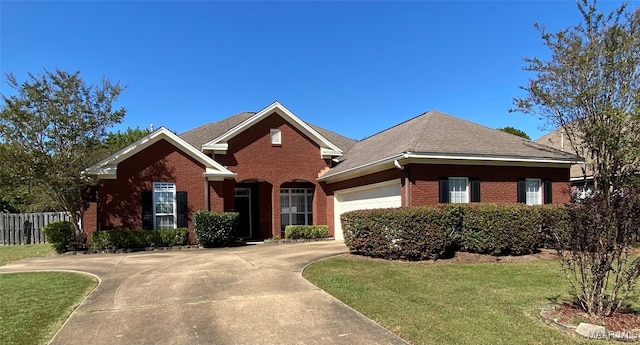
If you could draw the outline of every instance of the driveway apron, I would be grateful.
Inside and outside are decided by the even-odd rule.
[[[51,344],[316,344],[406,344],[402,339],[342,303],[302,278],[301,271],[307,264],[323,258],[347,252],[345,245],[337,240],[305,243],[272,245],[266,244],[249,245],[244,247],[137,253],[58,256],[25,260],[0,267],[0,273],[23,271],[56,270],[67,270],[91,273],[100,278],[100,284],[75,311],[52,340]]]

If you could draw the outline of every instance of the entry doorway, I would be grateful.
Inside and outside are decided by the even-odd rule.
[[[234,206],[235,212],[239,212],[239,222],[238,237],[243,238],[253,238],[252,218],[252,197],[251,188],[239,187],[234,189]]]

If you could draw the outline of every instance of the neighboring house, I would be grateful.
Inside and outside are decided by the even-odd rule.
[[[152,229],[189,227],[190,240],[194,242],[192,216],[195,210],[235,211],[241,214],[240,237],[259,239],[280,235],[287,224],[327,224],[332,235],[342,240],[339,214],[356,209],[478,202],[543,204],[569,202],[569,168],[579,157],[519,137],[434,111],[430,111],[358,142],[306,123],[279,103],[275,102],[257,113],[243,113],[190,130],[178,136],[164,128],[160,128],[139,141],[86,169],[84,173],[98,181],[95,197],[85,215],[83,222],[84,232],[112,229]]]
[[[592,161],[584,148],[580,146],[580,142],[576,143],[572,143],[568,138],[564,128],[558,128],[535,140],[535,142],[541,144],[569,153],[578,154],[579,156],[586,157],[584,160],[573,165],[570,170],[570,180],[573,191],[578,193],[579,197],[584,198],[593,186],[593,174]]]

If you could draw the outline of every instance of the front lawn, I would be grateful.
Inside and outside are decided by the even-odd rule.
[[[0,344],[47,344],[76,307],[97,284],[96,279],[87,275],[63,272],[34,272],[32,273],[18,273],[0,274]]]
[[[328,259],[311,265],[304,271],[304,277],[334,296],[413,344],[445,345],[484,344],[492,345],[505,344],[600,344],[604,342],[583,339],[575,335],[563,333],[540,321],[537,308],[547,303],[569,298],[569,288],[559,268],[559,262],[554,260],[513,263],[488,263],[404,262],[375,260],[353,256],[344,256]]]
[[[0,266],[8,264],[9,262],[16,261],[28,258],[46,256],[56,253],[51,244],[47,243],[43,243],[41,244],[20,245],[4,246],[0,246]]]

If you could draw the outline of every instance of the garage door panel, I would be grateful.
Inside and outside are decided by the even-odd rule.
[[[401,207],[401,181],[399,180],[390,181],[356,188],[348,190],[338,191],[334,192],[334,213],[335,217],[334,226],[334,235],[337,240],[344,240],[340,220],[341,213],[357,210]]]

